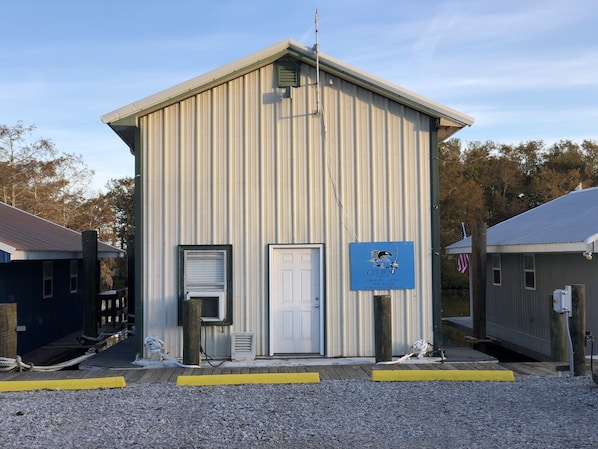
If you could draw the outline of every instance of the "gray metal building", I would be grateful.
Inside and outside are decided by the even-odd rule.
[[[538,358],[547,359],[551,357],[550,326],[551,295],[555,289],[563,289],[565,285],[582,284],[586,286],[586,329],[598,333],[598,258],[595,254],[598,250],[598,187],[582,190],[577,190],[489,228],[487,234],[486,318],[488,335],[499,339],[506,345]],[[447,254],[471,253],[471,236],[447,247]]]
[[[194,296],[204,299],[205,351],[216,357],[230,357],[236,337],[249,334],[256,355],[307,354],[334,357],[374,355],[373,293],[393,295],[393,354],[403,354],[416,339],[434,340],[440,325],[437,193],[437,143],[473,122],[472,118],[375,77],[289,39],[233,63],[106,114],[102,118],[129,146],[136,159],[137,222],[137,318],[143,337],[152,335],[164,340],[171,356],[182,356],[181,301]],[[415,289],[387,291],[354,291],[350,289],[349,243],[380,241],[414,241]]]

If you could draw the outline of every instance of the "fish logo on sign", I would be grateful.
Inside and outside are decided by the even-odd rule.
[[[372,250],[371,253],[369,261],[374,268],[384,268],[390,271],[394,275],[399,266],[397,261],[398,257],[398,248],[395,252],[394,260],[393,258],[393,254],[388,251],[384,250]]]

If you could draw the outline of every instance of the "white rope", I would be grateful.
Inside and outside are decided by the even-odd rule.
[[[426,340],[420,339],[415,342],[412,346],[412,352],[404,355],[395,361],[381,362],[376,363],[379,364],[398,364],[402,363],[406,361],[416,354],[418,359],[421,359],[434,349]]]
[[[89,358],[95,355],[95,349],[91,348],[85,354],[74,359],[53,365],[45,366],[39,366],[32,364],[27,364],[22,361],[21,357],[17,355],[16,359],[0,357],[0,371],[10,371],[15,369],[24,370],[28,370],[38,372],[48,372],[57,371],[76,365]]]
[[[153,336],[149,336],[144,340],[144,344],[150,353],[150,359],[148,360],[136,358],[133,364],[140,365],[149,368],[179,367],[184,368],[201,368],[201,365],[187,365],[180,362],[176,359],[163,352],[165,346],[165,342]]]
[[[100,333],[97,337],[93,337],[85,335],[80,335],[82,336],[78,337],[78,341],[82,342],[85,341],[93,341],[98,342],[102,341],[111,336],[116,334],[112,334]]]

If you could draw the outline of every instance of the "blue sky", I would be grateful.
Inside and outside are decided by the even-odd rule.
[[[598,141],[598,2],[591,0],[342,0],[298,1],[274,0],[178,0],[162,1],[144,0],[16,0],[3,3],[0,19],[0,124],[12,126],[18,121],[37,127],[34,137],[50,138],[60,151],[81,154],[86,164],[96,172],[92,189],[100,190],[109,179],[133,175],[133,159],[124,143],[101,120],[99,116],[288,38],[311,46],[315,43],[314,20],[316,5],[319,10],[319,49],[325,54],[474,117],[475,125],[456,134],[463,142],[491,140],[508,144],[540,139],[549,144],[566,138],[580,143],[585,139]]]

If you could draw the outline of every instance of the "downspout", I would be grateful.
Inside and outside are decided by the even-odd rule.
[[[434,351],[443,350],[442,333],[441,285],[440,232],[439,187],[439,156],[438,119],[434,118],[430,118],[430,176],[431,208],[431,264],[432,268],[431,272],[432,290],[433,326],[433,340]]]

